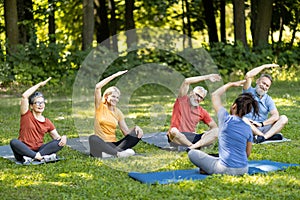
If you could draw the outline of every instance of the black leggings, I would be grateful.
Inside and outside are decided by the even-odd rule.
[[[106,142],[96,135],[93,135],[89,136],[90,155],[94,157],[102,157],[102,152],[113,155],[117,155],[117,152],[119,152],[135,146],[140,140],[141,139],[137,138],[135,132],[131,132],[131,133],[127,135],[123,138],[120,140],[116,142]]]
[[[21,141],[17,139],[14,139],[10,141],[10,146],[12,150],[17,161],[24,161],[23,156],[27,156],[32,158],[36,158],[35,157],[38,151],[41,155],[41,156],[48,155],[55,153],[62,149],[64,147],[58,145],[60,141],[61,140],[53,140],[48,143],[44,144],[36,151],[31,150],[26,144]]]

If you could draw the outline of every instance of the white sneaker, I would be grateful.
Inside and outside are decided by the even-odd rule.
[[[102,153],[102,158],[110,158],[115,157],[113,155],[103,152]]]
[[[135,153],[133,149],[127,149],[123,151],[117,153],[117,157],[122,157],[120,158],[124,157],[127,157],[135,155]]]
[[[24,161],[23,164],[30,164],[34,159],[31,158],[27,156],[23,156]]]
[[[48,162],[55,161],[57,158],[55,153],[54,153],[50,155],[44,155],[43,158],[45,162]]]

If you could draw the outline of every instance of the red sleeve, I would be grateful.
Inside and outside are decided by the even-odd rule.
[[[211,116],[209,114],[205,109],[201,108],[201,115],[202,119],[201,119],[204,123],[208,125],[212,120]]]
[[[45,121],[48,127],[48,131],[46,132],[49,132],[55,129],[55,127],[53,123],[52,123],[47,117]]]

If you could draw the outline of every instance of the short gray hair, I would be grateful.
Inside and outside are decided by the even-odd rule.
[[[272,75],[266,74],[261,74],[260,78],[264,77],[268,78],[271,82],[272,84],[273,80],[271,76]]]
[[[207,91],[204,87],[200,86],[196,86],[193,90],[193,92],[199,91],[199,90],[206,96],[207,95]]]
[[[28,101],[29,99],[29,104],[34,104],[34,100],[38,97],[41,97],[45,99],[42,93],[37,91],[38,92],[35,92],[29,96]]]

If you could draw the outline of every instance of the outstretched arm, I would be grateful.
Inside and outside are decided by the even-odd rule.
[[[263,70],[267,68],[276,67],[280,66],[276,64],[265,64],[263,65],[262,65],[253,69],[246,73],[245,78],[246,81],[243,87],[244,90],[246,90],[251,86],[252,78],[262,71]]]
[[[117,77],[122,75],[126,73],[129,70],[123,70],[125,71],[120,71],[102,80],[96,84],[95,89],[94,95],[95,99],[95,105],[96,107],[100,104],[102,95],[101,92],[102,87],[103,87],[107,84],[112,80]]]
[[[20,110],[22,116],[24,114],[28,111],[29,104],[28,100],[29,96],[35,92],[38,88],[45,85],[51,78],[50,76],[48,79],[37,84],[26,90],[22,95]]]
[[[236,86],[242,86],[245,82],[245,80],[240,80],[242,81],[230,82],[222,86],[212,93],[212,101],[213,107],[215,110],[217,114],[218,112],[223,106],[221,101],[221,97],[227,90],[228,89],[231,87]]]
[[[180,97],[185,96],[188,92],[190,84],[192,84],[200,82],[206,80],[210,80],[212,82],[219,81],[221,80],[221,76],[217,74],[208,74],[210,75],[199,76],[186,78],[183,82],[180,88],[178,97]]]

